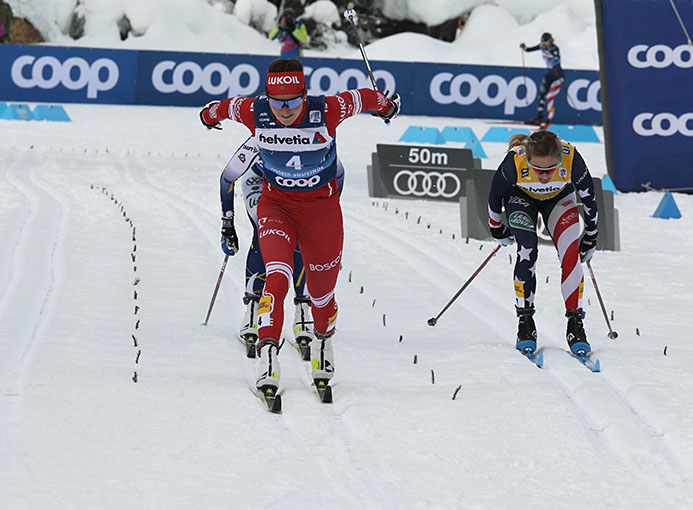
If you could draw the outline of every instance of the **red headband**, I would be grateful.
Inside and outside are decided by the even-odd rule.
[[[305,88],[305,77],[303,71],[297,71],[293,72],[282,72],[268,73],[266,84],[266,93],[271,96],[286,95],[298,95],[302,94]]]

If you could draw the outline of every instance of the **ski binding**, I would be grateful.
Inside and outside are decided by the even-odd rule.
[[[311,338],[307,336],[300,336],[295,339],[294,345],[296,349],[301,357],[303,361],[310,361],[311,359],[310,348]]]
[[[270,412],[278,414],[282,412],[282,406],[281,395],[274,386],[266,385],[256,390],[256,395],[265,405]]]
[[[244,345],[246,352],[246,358],[256,358],[256,353],[257,335],[253,334],[246,334],[239,337],[240,342]]]
[[[523,356],[533,363],[539,368],[543,368],[543,352],[541,351],[537,352],[531,349],[527,349],[523,350],[518,350]]]

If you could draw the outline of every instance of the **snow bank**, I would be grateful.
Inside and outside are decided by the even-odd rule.
[[[326,24],[327,26],[340,25],[341,19],[339,11],[334,3],[328,0],[319,0],[307,6],[306,7],[305,12],[301,18],[308,18],[312,19],[318,23]]]
[[[67,36],[76,0],[9,0],[17,15],[29,18],[51,44],[117,48],[271,55],[279,55],[279,42],[269,40],[262,32],[271,30],[276,22],[277,8],[267,0],[237,0],[232,13],[229,3],[218,0],[83,0],[79,12],[85,16],[85,36],[75,41]],[[408,33],[388,37],[370,44],[367,49],[370,59],[432,61],[444,63],[521,66],[520,42],[537,43],[542,32],[551,31],[561,50],[564,68],[572,69],[598,69],[598,56],[592,0],[495,0],[493,5],[484,0],[383,0],[383,11],[387,16],[435,25],[471,10],[471,14],[464,28],[452,44],[418,34]],[[327,49],[307,49],[305,56],[361,59],[358,49],[346,45],[343,37],[325,38]],[[305,16],[325,25],[341,23],[339,10],[330,0],[321,0],[307,6]],[[123,15],[127,16],[134,31],[125,41],[121,41],[117,23]],[[527,66],[544,67],[539,52],[525,55]]]

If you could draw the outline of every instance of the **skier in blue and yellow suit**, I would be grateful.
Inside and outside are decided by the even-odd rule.
[[[517,256],[514,272],[514,283],[516,299],[516,310],[519,320],[517,348],[522,351],[536,351],[536,328],[533,320],[538,242],[536,230],[537,220],[540,212],[557,249],[562,271],[561,287],[568,321],[566,338],[573,354],[587,354],[590,350],[582,322],[582,298],[584,279],[580,262],[588,262],[596,249],[598,215],[594,189],[591,176],[583,159],[575,147],[559,139],[557,135],[548,131],[538,131],[530,135],[516,134],[509,140],[509,151],[497,171],[492,184],[488,205],[489,225],[493,237],[504,247],[517,241]],[[581,239],[576,190],[583,204],[585,229]],[[508,227],[502,223],[502,210],[504,206]]]

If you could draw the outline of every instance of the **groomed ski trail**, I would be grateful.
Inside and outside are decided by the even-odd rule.
[[[565,356],[555,356],[557,349],[563,342],[550,340],[559,335],[540,338],[540,345],[546,347],[544,368],[581,416],[584,426],[598,437],[598,443],[592,446],[605,445],[624,467],[638,477],[671,506],[683,504],[686,500],[685,488],[688,482],[678,461],[669,447],[664,445],[652,434],[653,426],[644,419],[642,413],[632,401],[625,399],[613,385],[600,379],[604,374],[590,372],[570,358],[570,353],[559,347]],[[468,277],[459,274],[459,270],[455,269],[460,263],[445,253],[444,243],[439,242],[440,237],[433,233],[428,236],[431,241],[426,252],[404,232],[390,218],[384,217],[384,224],[377,224],[364,218],[357,207],[352,207],[345,213],[346,223],[353,222],[358,223],[356,230],[361,235],[367,237],[372,247],[378,246],[394,257],[411,265],[413,272],[429,280],[431,285],[442,287],[439,282],[449,280],[449,272],[457,273],[461,282]],[[506,310],[499,307],[500,299],[497,291],[490,290],[487,283],[477,280],[473,299],[468,295],[465,302],[452,305],[471,311],[474,317],[478,317],[481,309],[496,308],[499,314],[508,315]],[[501,338],[511,336],[514,326],[503,332],[499,331],[498,320],[494,317],[493,321],[485,321],[486,325]],[[419,230],[416,237],[422,237]],[[501,253],[494,258],[502,258]],[[454,321],[454,316],[446,319]],[[602,369],[608,370],[608,365]]]
[[[12,429],[19,426],[22,409],[22,393],[26,381],[25,370],[45,332],[63,279],[62,269],[64,256],[63,249],[70,207],[65,198],[48,184],[45,177],[48,153],[30,148],[8,170],[4,177],[29,201],[29,212],[20,229],[10,257],[10,277],[0,305],[0,320],[7,323],[7,316],[22,316],[25,327],[11,336],[12,343],[0,377],[0,415],[2,419],[0,427],[0,446],[6,452],[11,446]]]

